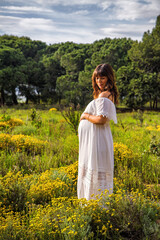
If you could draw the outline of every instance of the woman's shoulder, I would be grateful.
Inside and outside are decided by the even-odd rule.
[[[110,100],[114,103],[114,99],[112,94],[110,93],[112,92],[107,91],[103,91],[105,92],[100,93],[98,98],[106,98]]]

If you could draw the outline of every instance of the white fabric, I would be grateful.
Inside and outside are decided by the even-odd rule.
[[[78,177],[77,190],[78,198],[85,198],[88,200],[94,198],[98,194],[107,189],[108,189],[111,194],[113,190],[113,174],[114,166],[113,145],[113,141],[109,123],[111,119],[117,124],[116,110],[115,106],[112,101],[107,98],[102,97],[91,101],[86,108],[84,112],[97,116],[103,115],[107,117],[107,122],[103,125],[94,124],[86,120],[81,120],[79,126],[78,130],[79,140],[79,156],[78,173]],[[90,196],[94,193],[94,197]]]

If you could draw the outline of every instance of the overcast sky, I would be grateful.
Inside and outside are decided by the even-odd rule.
[[[0,35],[6,34],[20,36],[27,36],[34,40],[40,40],[49,44],[71,41],[77,43],[91,43],[97,40],[108,37],[113,38],[119,38],[123,37],[130,38],[134,40],[141,40],[144,32],[152,29],[155,25],[156,19],[160,12],[160,0],[0,0]]]

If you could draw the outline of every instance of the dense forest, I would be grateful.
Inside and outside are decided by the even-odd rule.
[[[113,39],[107,38],[95,41],[91,44],[78,44],[71,42],[60,43],[49,45],[40,41],[34,41],[27,37],[20,37],[9,35],[4,35],[0,36],[0,105],[11,104],[18,104],[19,99],[25,99],[26,104],[30,102],[37,103],[47,103],[54,104],[58,103],[64,105],[72,103],[81,107],[85,106],[92,98],[92,88],[91,79],[92,73],[96,66],[101,63],[110,63],[114,69],[117,81],[117,85],[120,93],[120,102],[131,108],[137,108],[142,107],[148,102],[151,108],[156,108],[160,98],[159,91],[160,93],[160,16],[158,16],[155,27],[150,31],[145,32],[140,42],[125,38],[117,38]]]

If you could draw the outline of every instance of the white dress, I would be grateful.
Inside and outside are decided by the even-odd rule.
[[[111,194],[113,190],[113,176],[114,164],[113,145],[113,141],[109,123],[111,119],[117,124],[116,110],[115,106],[113,102],[107,98],[102,97],[93,100],[88,104],[84,112],[87,113],[98,116],[102,115],[107,117],[107,122],[103,125],[94,124],[86,120],[81,120],[79,126],[78,130],[79,142],[79,156],[78,173],[77,192],[78,198],[85,198],[88,200],[94,198],[103,191],[107,189]]]

